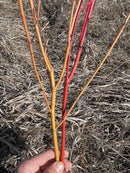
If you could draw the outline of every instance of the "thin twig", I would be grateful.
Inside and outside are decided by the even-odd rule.
[[[68,55],[70,51],[70,43],[71,33],[72,27],[71,29],[72,25],[72,19],[74,11],[75,1],[75,0],[73,2],[71,13],[69,27],[68,39],[68,43],[65,57],[64,63],[60,77],[56,85],[56,90],[58,88],[59,84],[60,84],[63,77],[63,76],[65,69],[68,57]]]

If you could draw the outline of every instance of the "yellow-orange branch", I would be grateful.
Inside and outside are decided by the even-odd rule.
[[[21,12],[22,19],[26,34],[30,49],[32,61],[36,75],[37,78],[43,93],[47,106],[50,112],[51,112],[51,107],[50,109],[49,103],[46,96],[44,89],[39,76],[38,72],[36,67],[35,60],[33,52],[33,48],[31,42],[31,41],[28,30],[27,26],[24,12],[23,7],[22,0],[19,0],[19,4]]]
[[[80,5],[81,0],[79,0],[78,4],[77,5],[75,13],[73,19],[72,23],[71,32],[72,34],[72,31],[74,24],[77,13]]]
[[[73,15],[74,11],[75,3],[77,1],[74,0],[73,3],[71,13],[70,21],[69,26],[68,39],[68,43],[65,57],[64,63],[60,77],[56,85],[56,89],[57,89],[63,77],[66,66],[68,56],[70,49],[70,40],[72,29],[71,30],[72,24]]]
[[[52,92],[51,110],[52,110],[51,115],[52,126],[53,136],[54,145],[55,151],[56,161],[59,161],[59,156],[58,147],[57,134],[55,120],[55,108],[56,94],[55,84],[54,77],[54,71],[53,69],[50,73],[51,82]]]
[[[37,35],[39,43],[43,58],[44,58],[45,63],[48,70],[49,71],[51,71],[51,67],[52,68],[49,60],[46,53],[45,54],[44,48],[42,42],[42,40],[40,34],[39,27],[38,26],[36,14],[34,6],[33,0],[30,0],[30,3],[32,11],[33,18],[34,22]]]
[[[34,5],[33,0],[30,0],[30,4],[32,11],[33,18],[34,22],[37,35],[39,43],[43,57],[47,68],[49,72],[51,84],[52,91],[51,106],[51,118],[52,124],[53,138],[55,151],[56,161],[60,161],[59,160],[58,144],[57,139],[56,127],[55,120],[55,107],[56,93],[55,84],[54,71],[52,67],[45,51],[44,50],[44,49],[41,38],[39,29],[37,21],[35,9]]]

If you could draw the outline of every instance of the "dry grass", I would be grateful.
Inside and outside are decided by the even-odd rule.
[[[72,171],[75,173],[81,172],[98,173],[130,173],[130,146],[129,142],[130,124],[130,119],[129,115],[130,107],[130,64],[129,60],[130,48],[129,42],[130,34],[130,23],[129,21],[122,35],[105,64],[78,103],[67,120],[67,135],[66,148],[70,153],[70,159],[74,165]],[[0,18],[0,154],[0,169],[2,173],[13,173],[18,163],[25,158],[29,158],[35,154],[47,149],[53,147],[49,112],[47,108],[41,91],[33,70],[30,54],[25,34],[23,27],[17,0],[0,0],[0,7],[1,11]],[[130,3],[126,0],[105,0],[97,0],[90,24],[88,30],[87,35],[79,65],[73,80],[70,85],[68,104],[69,109],[76,97],[107,51],[118,32],[125,18],[129,11]],[[42,34],[44,45],[48,37],[50,38],[47,51],[51,61],[55,69],[55,75],[58,79],[60,72],[57,67],[61,70],[65,54],[68,23],[68,17],[70,1],[56,0],[45,0],[42,6],[40,16],[40,23],[41,29],[49,20],[50,24]],[[37,40],[35,37],[33,43],[35,50],[36,60],[40,75],[45,86],[48,98],[50,97],[49,83],[43,61],[39,49]],[[63,81],[57,93],[56,118],[57,122],[61,121],[61,116],[63,85]],[[31,30],[30,35],[33,36],[34,25],[33,25],[28,1],[24,1],[24,5],[27,17],[28,25]],[[72,55],[76,52],[77,45],[75,41]],[[59,129],[58,134],[59,142],[61,137],[61,129]],[[78,30],[81,28],[77,28],[77,32],[76,39],[79,35]],[[71,60],[75,59],[73,55]],[[78,85],[75,88],[74,83]]]

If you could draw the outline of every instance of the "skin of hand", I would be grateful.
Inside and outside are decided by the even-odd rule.
[[[65,165],[63,165],[63,163],[59,161],[60,162],[56,162],[55,159],[55,155],[54,150],[50,149],[51,150],[48,150],[39,154],[40,155],[37,155],[28,160],[23,161],[18,167],[16,172],[19,173],[68,173],[64,170],[71,170],[72,165],[71,162],[70,163],[66,158],[65,160]],[[68,151],[65,151],[65,159],[66,157],[67,158],[69,154]]]

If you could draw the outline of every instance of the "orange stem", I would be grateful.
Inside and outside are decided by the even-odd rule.
[[[76,0],[74,0],[73,3],[71,13],[69,27],[68,39],[68,43],[65,57],[64,63],[60,77],[56,85],[56,89],[57,89],[63,77],[64,72],[65,70],[68,57],[68,56],[70,49],[70,41],[72,29],[71,26],[72,28],[72,22],[73,18],[74,8]]]
[[[33,49],[31,42],[31,41],[28,30],[26,22],[26,20],[23,8],[22,0],[19,0],[19,2],[21,13],[22,19],[26,34],[29,45],[30,50],[31,54],[32,61],[36,75],[37,78],[43,93],[47,106],[50,112],[51,112],[51,107],[50,109],[49,103],[47,98],[42,84],[38,73],[36,65],[34,56]]]

